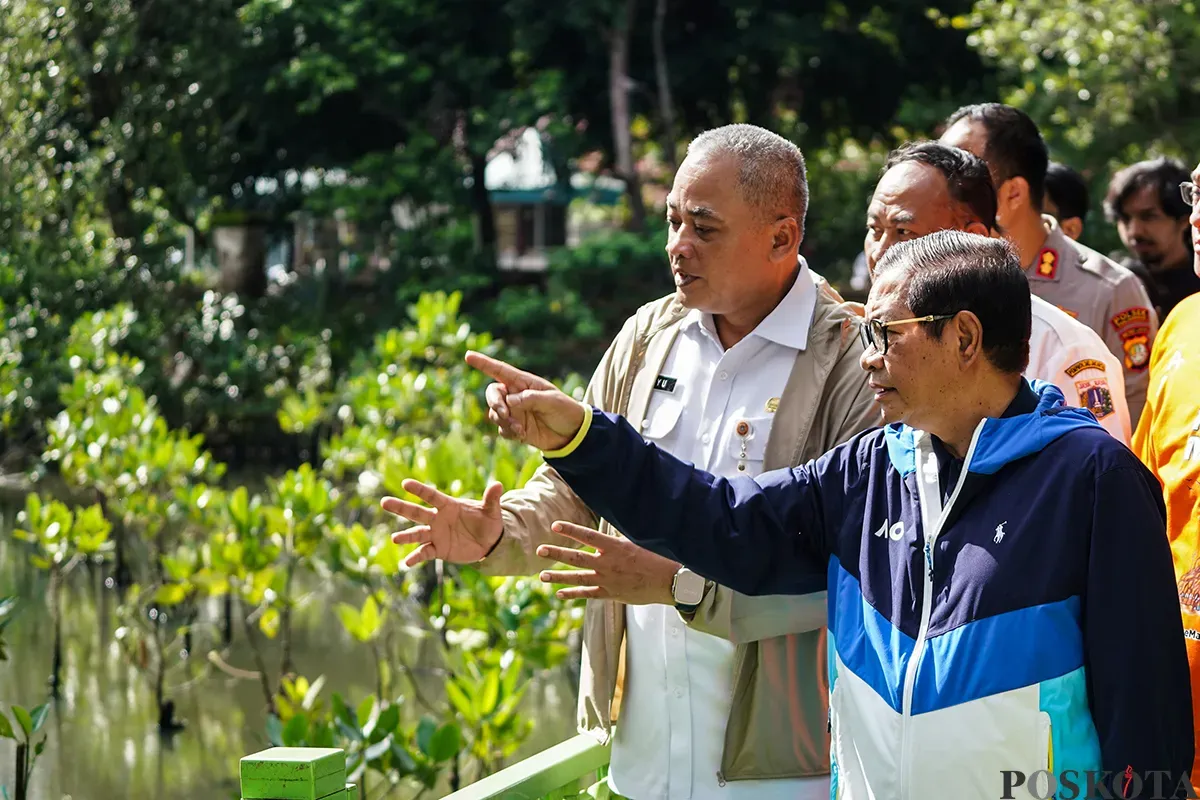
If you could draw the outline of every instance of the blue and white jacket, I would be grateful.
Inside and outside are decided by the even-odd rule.
[[[1170,770],[1170,786],[1192,766],[1193,740],[1188,669],[1159,483],[1134,456],[1081,409],[1064,407],[1058,388],[1041,383],[1023,386],[1004,417],[981,421],[963,462],[950,457],[935,438],[899,424],[863,433],[808,465],[749,477],[716,478],[646,443],[623,419],[594,410],[589,430],[572,454],[548,460],[586,503],[629,538],[730,588],[748,594],[805,593],[827,589],[834,798],[1000,798],[1004,771],[1074,773],[1084,787],[1087,771]]]

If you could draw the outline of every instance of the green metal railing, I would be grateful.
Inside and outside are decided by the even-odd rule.
[[[444,800],[489,800],[496,798],[519,800],[538,800],[542,798],[569,796],[573,791],[583,791],[600,779],[600,771],[609,765],[610,748],[585,735],[578,735],[502,770],[447,796]]]

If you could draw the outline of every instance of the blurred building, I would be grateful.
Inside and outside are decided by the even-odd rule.
[[[565,176],[558,176],[546,148],[551,145],[533,128],[526,128],[510,145],[498,151],[489,161],[485,171],[485,184],[492,202],[497,238],[497,263],[503,270],[540,271],[547,267],[549,250],[561,246],[573,246],[591,233],[618,226],[615,213],[625,193],[624,182],[613,178],[574,172]]]

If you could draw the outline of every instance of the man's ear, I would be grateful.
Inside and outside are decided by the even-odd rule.
[[[1007,179],[1001,184],[998,194],[998,207],[1010,212],[1015,209],[1030,203],[1030,192],[1029,185],[1025,178],[1018,176]]]
[[[983,355],[983,327],[981,321],[972,311],[960,311],[950,323],[954,328],[957,337],[959,356],[964,367],[974,362]]]
[[[798,254],[802,240],[802,232],[795,217],[786,217],[776,222],[773,228],[772,258],[779,260],[790,260],[794,262]]]
[[[1059,226],[1066,235],[1073,240],[1078,240],[1082,234],[1083,226],[1082,220],[1078,217],[1070,217],[1059,222]]]
[[[966,225],[964,232],[978,235],[986,237],[990,237],[992,232],[986,225],[978,221],[973,221]]]

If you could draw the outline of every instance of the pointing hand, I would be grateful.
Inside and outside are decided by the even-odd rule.
[[[536,375],[520,370],[504,362],[473,351],[466,355],[467,364],[492,378],[496,383],[488,387],[489,419],[500,427],[502,435],[516,439],[544,451],[558,450],[570,443],[584,422],[587,407],[556,388],[552,383]]]

